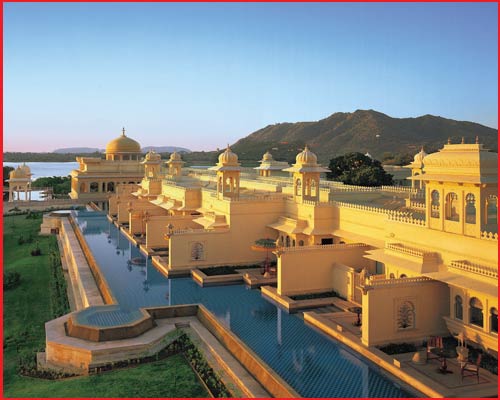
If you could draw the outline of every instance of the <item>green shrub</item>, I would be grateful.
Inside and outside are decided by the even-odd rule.
[[[308,294],[297,295],[289,296],[292,300],[305,300],[323,298],[334,297],[338,297],[340,298],[339,294],[335,291],[329,291],[325,292]]]
[[[415,345],[410,343],[390,343],[387,345],[379,347],[380,350],[389,355],[413,352],[417,351],[417,349]]]
[[[3,286],[4,290],[8,290],[12,289],[16,287],[20,284],[20,279],[21,277],[19,273],[14,271],[9,271],[9,272],[3,274]]]

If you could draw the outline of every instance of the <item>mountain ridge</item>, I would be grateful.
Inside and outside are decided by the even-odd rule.
[[[368,152],[374,157],[380,159],[386,153],[414,154],[424,145],[426,152],[438,151],[450,138],[453,143],[460,142],[463,136],[468,143],[474,143],[476,135],[485,147],[496,151],[498,144],[498,130],[468,121],[459,121],[429,114],[417,117],[394,118],[375,110],[357,110],[353,112],[337,112],[317,121],[294,122],[296,123],[285,122],[269,125],[252,133],[233,144],[232,149],[245,159],[255,158],[268,150],[272,151],[276,158],[292,161],[297,150],[306,144],[317,153],[319,160],[323,163],[336,156],[355,151],[364,153]]]

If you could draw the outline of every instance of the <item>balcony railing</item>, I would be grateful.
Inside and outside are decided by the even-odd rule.
[[[473,273],[496,279],[498,279],[498,270],[492,267],[484,266],[478,264],[472,263],[466,260],[459,260],[457,261],[451,261],[450,267],[464,271]]]

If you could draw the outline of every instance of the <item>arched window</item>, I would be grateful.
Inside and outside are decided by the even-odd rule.
[[[202,260],[204,257],[204,247],[202,243],[196,242],[197,243],[193,243],[191,249],[191,259],[194,260]]]
[[[497,308],[494,308],[494,307],[490,309],[490,331],[498,334],[498,312]]]
[[[292,247],[295,247],[296,246],[296,242],[294,238],[292,241]]]
[[[474,297],[470,299],[470,323],[477,326],[482,327],[483,327],[483,306],[481,302],[478,298]]]
[[[401,273],[400,278],[405,278],[408,276],[406,274],[402,274]]]
[[[300,179],[297,179],[296,182],[296,196],[301,196],[302,187],[302,183]]]
[[[389,278],[391,279],[395,279],[395,277],[394,273],[390,273]]]
[[[318,194],[317,189],[317,184],[315,180],[313,179],[311,182],[311,196],[313,197],[317,197]]]
[[[86,184],[85,183],[81,183],[80,186],[80,193],[85,193],[87,191],[86,186]]]
[[[307,196],[311,195],[310,194],[310,180],[309,178],[304,181],[304,194]]]
[[[475,224],[476,222],[476,215],[475,198],[474,194],[470,193],[469,192],[466,196],[465,217],[465,222],[471,224]]]
[[[415,327],[415,309],[413,303],[409,301],[405,301],[399,306],[397,320],[399,330],[400,329],[410,329]]]
[[[457,295],[456,297],[455,295],[455,304],[454,309],[455,307],[455,319],[463,320],[463,305],[461,296]]]
[[[280,236],[281,245],[285,244],[284,243],[284,236]]]
[[[90,185],[90,192],[98,192],[99,188],[99,184],[96,182],[92,182]]]
[[[115,191],[115,187],[114,182],[108,182],[107,187],[107,191],[109,192],[113,192]]]
[[[486,224],[491,224],[496,225],[497,223],[497,215],[498,211],[497,204],[497,196],[492,195],[487,198],[486,203]]]
[[[304,246],[304,241],[303,240],[299,240],[298,244],[300,245],[298,246]]]
[[[446,195],[445,206],[445,218],[448,220],[455,221],[459,221],[458,206],[458,197],[456,193],[452,192],[451,192]]]
[[[437,190],[433,190],[431,194],[431,217],[436,218],[440,218],[440,195],[438,191]]]
[[[290,247],[290,238],[288,235],[286,238],[286,247]]]

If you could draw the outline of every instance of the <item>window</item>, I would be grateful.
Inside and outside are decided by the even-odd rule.
[[[461,296],[457,295],[456,297],[455,295],[455,319],[463,320],[463,307],[462,300]]]
[[[99,188],[99,184],[96,182],[92,182],[90,185],[90,192],[98,192]]]
[[[321,245],[330,245],[334,244],[333,242],[333,238],[322,238],[321,241]]]
[[[469,192],[466,196],[465,218],[465,222],[471,224],[475,224],[476,222],[476,215],[475,198],[474,194],[470,193]]]
[[[191,247],[191,259],[194,260],[202,260],[204,257],[204,247],[202,243],[196,242],[197,243],[193,243]]]
[[[407,278],[407,275],[406,274],[402,274],[401,273],[400,278]]]
[[[433,190],[431,194],[431,217],[436,218],[440,218],[440,196],[438,191],[437,190]]]
[[[286,247],[290,247],[290,238],[288,235],[286,238]]]
[[[490,311],[490,331],[498,334],[498,313],[497,308],[491,308]]]
[[[109,182],[107,185],[107,191],[110,192],[114,192],[115,188],[114,182]]]
[[[451,192],[446,195],[445,208],[446,209],[445,214],[446,219],[452,221],[459,221],[458,207],[458,197],[456,193],[452,192]]]
[[[415,324],[415,309],[413,303],[409,301],[404,301],[400,306],[398,310],[397,323],[399,329],[410,329],[415,327],[414,322]]]
[[[299,240],[298,244],[300,245],[298,246],[304,246],[304,241],[303,240]]]
[[[486,224],[492,224],[496,225],[497,223],[497,197],[492,195],[487,198],[486,202]]]
[[[81,183],[80,186],[80,193],[85,193],[86,191],[86,185],[85,183]]]
[[[311,197],[316,197],[317,195],[317,185],[315,180],[313,179],[311,182]]]
[[[391,279],[395,279],[395,277],[394,273],[390,273],[389,279],[390,278]]]
[[[301,196],[302,186],[301,180],[299,179],[297,179],[296,182],[296,196]]]
[[[380,275],[381,274],[385,274],[385,264],[378,261],[377,260],[375,266],[376,274]]]
[[[470,299],[470,323],[477,326],[482,327],[483,327],[483,307],[481,302],[478,298],[474,297]]]

